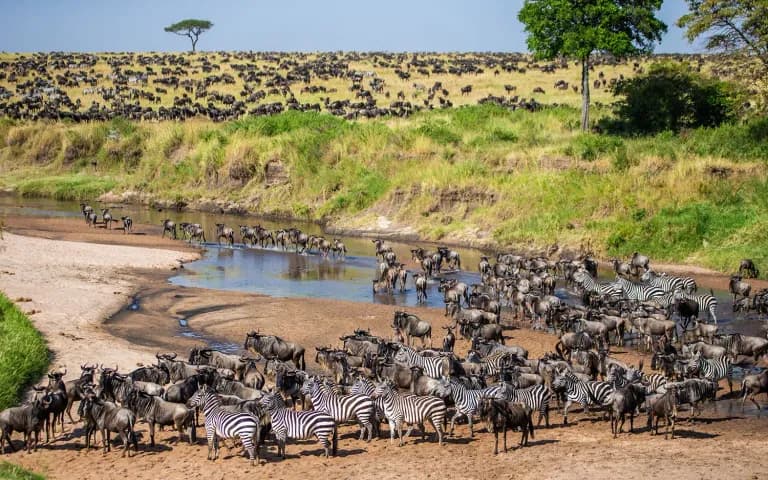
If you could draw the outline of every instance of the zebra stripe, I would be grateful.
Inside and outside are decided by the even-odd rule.
[[[616,285],[612,283],[597,283],[587,271],[581,271],[574,275],[574,281],[586,291],[589,292],[595,292],[602,296],[606,296],[618,299],[622,298],[622,293],[620,289],[616,287]]]
[[[552,393],[548,387],[544,385],[535,385],[521,389],[507,388],[502,391],[503,398],[508,401],[522,403],[529,407],[533,411],[539,411],[539,416],[537,426],[539,426],[543,417],[546,421],[546,426],[549,427],[549,404],[552,397]]]
[[[574,401],[582,405],[585,413],[588,413],[590,405],[596,405],[602,407],[608,406],[612,403],[614,388],[610,383],[606,382],[594,381],[584,382],[580,380],[569,369],[557,374],[552,384],[553,389],[565,391],[566,399],[563,411],[564,420],[564,424],[567,424],[567,410]]]
[[[336,456],[337,446],[337,428],[333,417],[323,412],[317,411],[297,411],[285,408],[285,404],[281,396],[275,392],[266,395],[261,399],[261,403],[270,414],[272,430],[278,444],[278,455],[285,459],[285,446],[287,438],[300,439],[308,439],[314,436],[324,448],[326,459],[332,454]]]
[[[700,312],[707,312],[715,324],[717,324],[717,319],[716,312],[718,303],[717,299],[712,295],[708,294],[697,295],[685,293],[685,292],[679,290],[675,292],[675,298],[695,301],[698,304]]]
[[[396,429],[402,447],[404,438],[402,431],[403,422],[410,425],[404,437],[408,437],[413,429],[413,425],[418,425],[422,433],[422,438],[427,437],[424,425],[425,420],[429,420],[437,433],[439,445],[443,445],[443,437],[442,426],[446,416],[446,407],[444,401],[438,397],[430,396],[401,395],[395,391],[391,383],[383,382],[376,386],[373,394],[373,398],[379,398],[383,399],[384,412],[390,426],[390,443],[393,443]]]
[[[618,276],[616,278],[616,283],[623,293],[624,297],[630,300],[644,302],[663,296],[665,292],[661,288],[653,286],[638,284],[627,280]]]
[[[371,420],[374,413],[374,403],[370,396],[361,394],[338,395],[328,386],[321,383],[316,379],[309,379],[302,388],[302,393],[310,395],[314,408],[331,416],[337,422],[357,421],[360,426],[360,440],[364,439],[366,431],[368,432],[368,441],[372,441],[373,427]]]
[[[220,398],[205,387],[201,387],[188,402],[191,407],[199,407],[203,410],[205,417],[205,425],[208,448],[208,460],[216,460],[218,456],[218,437],[224,439],[239,438],[248,454],[252,464],[258,462],[259,456],[258,449],[254,444],[254,440],[260,430],[259,419],[248,413],[236,413],[228,412],[222,409]]]
[[[662,274],[649,270],[642,275],[642,281],[649,285],[658,287],[667,292],[673,292],[676,290],[681,290],[690,293],[695,292],[697,288],[696,281],[689,277],[680,277]]]
[[[496,376],[509,366],[509,361],[510,353],[505,351],[495,351],[481,360],[481,373],[486,376]]]
[[[450,436],[454,431],[455,422],[459,417],[463,415],[467,417],[470,430],[470,437],[474,437],[472,416],[477,414],[482,400],[482,398],[493,397],[496,395],[497,391],[496,387],[490,387],[483,389],[476,390],[467,388],[455,379],[450,379],[450,385],[451,395],[455,405],[455,413],[451,419]]]
[[[721,358],[715,359],[706,359],[697,354],[690,362],[686,371],[689,374],[698,374],[699,377],[707,380],[717,382],[723,378],[727,379],[731,393],[733,390],[732,382],[733,372],[733,368],[731,360],[727,355]]]
[[[420,355],[412,348],[405,346],[401,346],[395,356],[395,361],[411,366],[419,367],[425,375],[435,379],[439,379],[448,374],[446,370],[446,363],[450,361],[447,357],[424,357]]]
[[[646,393],[649,394],[657,393],[661,393],[660,390],[667,384],[667,379],[664,375],[660,374],[653,374],[649,375],[643,374],[642,378],[641,383],[646,386]]]

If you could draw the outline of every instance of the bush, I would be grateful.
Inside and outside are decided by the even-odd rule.
[[[616,104],[614,112],[616,119],[603,121],[603,126],[610,131],[634,134],[650,134],[667,130],[678,132],[683,129],[702,127],[715,127],[736,118],[742,94],[734,84],[706,77],[681,64],[666,62],[651,66],[647,74],[619,82],[614,89],[614,95],[625,97]]]
[[[5,480],[44,480],[43,476],[34,473],[26,470],[16,465],[6,462],[0,463],[0,479]]]

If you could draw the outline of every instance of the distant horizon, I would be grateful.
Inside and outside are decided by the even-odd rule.
[[[190,43],[187,38],[165,32],[163,28],[184,18],[209,19],[215,26],[201,36],[197,50],[204,52],[249,52],[311,53],[330,52],[436,53],[527,53],[524,28],[516,18],[523,0],[418,0],[391,0],[383,7],[363,5],[351,0],[326,0],[322,2],[302,0],[284,0],[278,3],[258,3],[246,0],[230,0],[225,7],[201,0],[133,1],[128,4],[98,0],[38,0],[34,2],[0,0],[0,51],[8,53],[136,53],[140,52],[181,53],[188,51]],[[684,1],[666,0],[657,14],[669,27],[654,53],[669,54],[701,53],[701,44],[690,44],[675,23],[688,10]]]

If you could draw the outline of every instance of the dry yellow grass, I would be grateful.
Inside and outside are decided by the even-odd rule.
[[[489,95],[509,96],[504,87],[510,84],[518,89],[511,94],[527,99],[534,98],[541,103],[580,106],[581,94],[571,87],[580,84],[580,68],[573,62],[568,63],[566,68],[547,73],[538,68],[548,62],[536,62],[524,54],[517,65],[526,72],[513,71],[508,72],[501,68],[483,66],[484,72],[477,75],[432,74],[428,76],[418,73],[418,68],[407,66],[412,54],[405,54],[402,62],[392,62],[388,68],[374,63],[375,54],[356,54],[347,61],[350,70],[372,72],[385,81],[385,92],[389,92],[391,98],[386,98],[384,93],[373,93],[379,105],[387,106],[402,90],[407,100],[422,105],[428,94],[415,85],[428,88],[439,80],[448,91],[450,100],[455,106],[472,104]],[[243,81],[232,67],[235,64],[253,64],[260,70],[275,68],[276,73],[285,76],[289,70],[281,61],[290,58],[303,62],[314,61],[321,57],[327,58],[326,54],[289,54],[275,62],[260,60],[253,61],[236,58],[236,53],[180,53],[167,55],[182,55],[190,64],[186,74],[179,78],[197,81],[209,75],[229,74],[236,78],[236,84],[217,83],[209,87],[208,91],[234,95],[238,99],[243,88]],[[351,82],[348,78],[324,78],[312,77],[310,85],[322,85],[331,93],[301,93],[302,83],[292,85],[292,92],[301,103],[321,103],[322,99],[341,100],[355,97],[349,89]],[[115,85],[109,77],[113,70],[107,61],[111,59],[124,60],[128,54],[134,57],[121,67],[123,70],[144,71],[144,67],[138,63],[138,55],[163,55],[151,52],[127,54],[97,54],[98,60],[94,67],[66,69],[73,73],[86,73],[91,76],[102,75],[97,87],[110,88]],[[630,78],[638,71],[632,67],[636,61],[642,70],[655,60],[653,56],[610,64],[597,65],[591,75],[593,83],[601,72],[607,82],[621,77]],[[168,89],[168,94],[159,94],[161,102],[151,103],[145,99],[138,100],[142,106],[172,106],[174,96],[181,96],[184,92],[183,88],[175,89],[153,84],[152,80],[163,77],[160,73],[161,65],[151,64],[157,75],[149,77],[148,85],[129,84],[127,88],[136,88],[156,94],[156,87]],[[80,87],[62,88],[73,101],[80,100],[85,108],[94,101],[104,104],[101,95],[83,92],[88,85],[82,83]],[[476,54],[419,54],[419,60],[444,62],[446,66],[452,61],[473,58]],[[610,87],[591,88],[593,103],[608,103],[612,101]],[[15,92],[15,84],[34,79],[36,75],[30,74],[16,77],[16,82],[0,79],[0,85]],[[15,62],[34,54],[7,54],[0,54],[0,62]],[[210,73],[202,72],[203,59],[221,68]],[[284,96],[271,94],[260,102],[286,101]],[[395,73],[397,67],[412,74],[408,80],[402,80]],[[564,90],[554,89],[554,83],[560,80],[567,82],[570,87]],[[469,95],[461,95],[460,89],[466,85],[472,85],[473,89]],[[494,59],[503,62],[513,57],[499,53]],[[678,56],[696,65],[696,57]],[[535,87],[544,88],[545,94],[533,94]],[[370,89],[366,77],[363,87]],[[200,103],[207,104],[207,99],[199,99]],[[54,74],[64,71],[55,69]],[[436,98],[432,103],[439,106]],[[703,68],[710,69],[706,63]]]

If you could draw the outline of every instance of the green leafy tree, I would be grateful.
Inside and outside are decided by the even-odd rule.
[[[589,125],[590,84],[589,79],[590,56],[594,53],[599,52],[621,57],[651,52],[655,42],[660,41],[662,33],[666,32],[666,25],[654,16],[662,5],[662,0],[526,0],[518,16],[528,34],[527,45],[536,58],[550,60],[562,56],[579,59],[582,67],[582,113],[581,124],[582,130],[587,130]]]
[[[701,37],[706,38],[706,49],[738,55],[727,60],[731,62],[736,59],[738,63],[732,70],[736,77],[761,86],[763,95],[768,93],[766,82],[768,75],[768,0],[687,0],[690,12],[678,19],[678,25],[686,30],[686,36],[691,42]]]
[[[192,52],[196,52],[196,46],[200,35],[213,27],[213,23],[207,20],[193,19],[186,19],[164,28],[166,32],[188,37],[191,41],[192,45]]]

